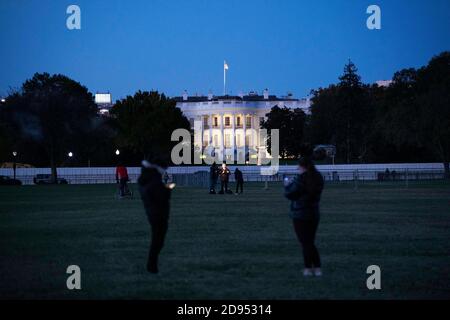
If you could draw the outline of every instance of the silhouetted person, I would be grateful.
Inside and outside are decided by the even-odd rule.
[[[385,180],[390,180],[390,172],[388,168],[385,170]]]
[[[170,207],[170,198],[171,190],[162,181],[162,176],[164,169],[159,166],[144,160],[142,163],[142,169],[141,174],[138,180],[139,189],[146,213],[152,231],[151,238],[151,243],[148,256],[147,266],[147,270],[152,273],[158,273],[158,256],[163,247],[166,234],[167,233]]]
[[[393,170],[391,174],[393,182],[394,180],[395,182],[397,174],[395,170]]]
[[[127,183],[129,179],[128,175],[127,168],[121,164],[119,164],[116,168],[116,173],[115,171],[116,178],[116,182],[119,183],[120,195],[122,197],[126,196],[125,195],[125,191],[127,187]]]
[[[302,157],[299,161],[299,167],[300,173],[291,181],[286,177],[284,181],[285,187],[285,196],[291,201],[290,210],[290,216],[293,220],[294,227],[297,237],[303,248],[304,264],[305,268],[303,272],[304,277],[313,275],[322,276],[321,267],[321,262],[319,253],[315,245],[315,237],[320,218],[319,204],[324,184],[322,175],[317,171],[312,160],[306,157]]]
[[[210,167],[210,173],[209,171],[210,177],[210,194],[215,194],[216,192],[216,188],[219,171],[218,167],[217,167],[216,163],[213,163]]]
[[[231,174],[230,170],[228,168],[225,163],[221,165],[223,166],[222,167],[219,172],[219,176],[221,183],[221,187],[220,194],[229,193],[228,186],[229,179],[229,175]]]
[[[163,178],[164,182],[164,184],[167,184],[169,180],[169,176],[167,172],[164,172]]]
[[[243,193],[243,185],[244,181],[242,171],[241,171],[237,168],[236,168],[234,173],[236,184],[236,193],[238,194]],[[240,193],[239,191],[240,188]]]

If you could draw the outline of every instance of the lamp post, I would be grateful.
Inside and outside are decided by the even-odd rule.
[[[13,178],[16,179],[16,160],[17,152],[15,151],[12,152],[13,158]]]
[[[69,158],[69,166],[72,166],[72,159],[74,154],[72,152],[68,152],[68,154],[67,154]]]

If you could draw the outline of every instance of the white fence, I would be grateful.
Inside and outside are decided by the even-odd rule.
[[[358,180],[362,181],[379,180],[408,180],[442,179],[444,176],[444,168],[442,163],[404,163],[402,164],[362,164],[340,165],[318,165],[317,167],[327,181],[343,181]],[[66,168],[58,168],[58,176],[65,179],[71,184],[90,184],[115,183],[115,168],[111,167],[79,168]],[[297,166],[293,165],[289,165],[279,166],[278,172],[272,176],[265,176],[261,175],[261,167],[257,166],[230,166],[231,173],[237,167],[243,172],[245,181],[276,181],[281,180],[284,175],[292,175],[298,172]],[[195,173],[209,171],[209,166],[178,166],[168,168],[168,173],[171,179],[175,179],[179,180],[182,175],[189,175],[201,176],[204,180],[207,175],[201,174],[195,175]],[[16,178],[22,181],[23,184],[33,184],[33,178],[38,174],[50,174],[50,168],[18,168],[16,171]],[[132,182],[136,181],[140,173],[140,167],[128,167],[129,176]],[[13,176],[13,170],[9,168],[0,168],[0,175]],[[390,173],[388,176],[384,174],[387,168]],[[233,181],[233,174],[230,179]]]

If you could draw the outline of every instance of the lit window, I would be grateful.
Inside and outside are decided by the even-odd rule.
[[[245,140],[245,145],[248,146],[252,146],[250,144],[250,140],[251,136],[250,135],[246,135]]]
[[[247,128],[251,128],[251,123],[252,119],[251,116],[247,116],[246,119],[246,126]]]
[[[225,137],[225,147],[230,147],[231,145],[231,143],[230,134],[226,134]]]

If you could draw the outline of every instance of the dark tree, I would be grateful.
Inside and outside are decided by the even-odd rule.
[[[337,157],[347,163],[356,162],[361,162],[367,158],[369,139],[374,117],[374,107],[370,100],[369,87],[362,84],[355,65],[351,61],[344,67],[344,74],[339,78],[340,82],[336,85],[332,85],[327,88],[313,91],[310,122],[310,130],[312,142],[318,144],[332,144],[337,146]]]
[[[385,137],[399,147],[404,146],[424,148],[437,159],[443,162],[445,170],[446,177],[450,178],[450,170],[449,166],[450,156],[450,52],[444,52],[430,61],[428,65],[418,70],[412,69],[404,69],[394,74],[393,83],[387,90],[385,98],[380,104],[381,113],[379,117],[379,123],[383,130]]]
[[[268,133],[267,147],[270,154],[271,152],[272,138],[271,131],[273,129],[279,129],[279,149],[280,155],[283,159],[290,158],[298,158],[301,153],[301,145],[303,141],[306,116],[302,109],[290,109],[286,107],[281,108],[275,105],[268,114],[266,114],[267,119],[261,123],[262,128],[267,129]]]
[[[130,96],[116,103],[112,110],[112,114],[115,119],[115,125],[118,133],[117,140],[119,146],[127,147],[133,151],[141,154],[145,159],[162,158],[166,159],[170,158],[171,149],[177,142],[171,142],[171,135],[174,130],[179,128],[190,129],[190,123],[179,108],[176,107],[176,102],[172,99],[167,98],[164,94],[160,94],[156,91],[148,92],[137,91],[134,96]]]
[[[6,115],[8,126],[8,130],[16,143],[22,143],[26,141],[42,146],[46,153],[51,166],[52,179],[56,182],[58,165],[66,156],[68,151],[76,151],[72,149],[83,140],[85,134],[91,130],[92,122],[96,115],[96,106],[91,93],[79,83],[63,75],[50,75],[46,73],[40,74],[36,73],[33,78],[25,81],[20,91],[12,94],[7,98],[6,107]]]

